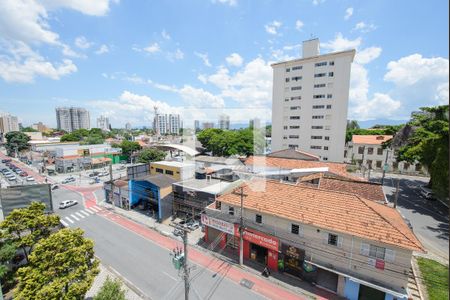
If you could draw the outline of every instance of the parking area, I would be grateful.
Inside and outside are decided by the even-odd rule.
[[[36,184],[36,181],[34,177],[21,167],[15,162],[10,159],[2,159],[0,165],[0,174],[2,186],[28,185],[32,184]]]

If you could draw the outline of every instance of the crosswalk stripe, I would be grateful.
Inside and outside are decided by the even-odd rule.
[[[91,210],[91,208],[87,208],[84,210],[91,214],[95,214],[95,211]]]
[[[69,221],[69,222],[73,224],[75,222],[73,221],[68,217],[65,217],[65,219]]]
[[[89,214],[83,210],[79,211],[86,216],[89,216]]]
[[[69,215],[77,221],[81,220],[73,214]]]
[[[74,213],[79,216],[80,218],[84,218],[86,217],[78,212]]]
[[[64,221],[61,219],[60,220],[61,224],[65,226],[66,227],[68,227],[68,224]]]
[[[98,208],[100,207],[94,206],[90,208],[96,212],[98,212],[102,209]]]

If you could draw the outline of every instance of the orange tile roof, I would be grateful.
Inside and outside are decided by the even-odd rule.
[[[365,179],[354,176],[348,173],[346,169],[347,165],[343,163],[338,163],[318,161],[310,161],[294,159],[281,158],[262,156],[249,156],[245,162],[246,165],[250,165],[263,166],[272,167],[284,169],[294,169],[309,168],[328,167],[330,172],[338,175],[350,178],[361,181],[366,181]]]
[[[353,135],[352,138],[352,143],[355,144],[363,144],[376,145],[380,145],[385,142],[393,138],[393,136],[391,135]]]
[[[270,180],[265,182],[265,189],[253,191],[248,183],[244,187],[244,194],[246,194],[244,201],[244,208],[273,215],[293,221],[348,234],[415,251],[423,251],[423,247],[405,223],[397,210],[352,194],[301,186],[285,184],[276,181]],[[240,195],[232,193],[217,197],[219,202],[240,206]]]
[[[295,153],[296,153],[309,157],[314,160],[319,161],[320,159],[320,157],[313,154],[296,149],[283,149],[273,152],[269,153],[268,155],[273,157],[277,157],[277,154],[280,153],[291,151]]]

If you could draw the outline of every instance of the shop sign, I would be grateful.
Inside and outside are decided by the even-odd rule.
[[[246,228],[243,234],[243,239],[248,241],[254,244],[259,245],[263,247],[271,250],[278,251],[279,246],[278,241],[278,240],[273,237],[264,234],[259,232],[254,232],[247,229]]]
[[[201,217],[201,221],[203,225],[210,227],[229,234],[234,235],[235,231],[234,228],[234,224],[218,219],[205,215],[207,214],[202,214]]]
[[[384,260],[378,259],[376,259],[375,266],[378,269],[384,270],[385,266],[385,264]]]
[[[282,243],[282,253],[284,256],[284,270],[295,275],[300,275],[301,271],[302,262],[303,262],[305,254],[305,250],[297,248],[293,246]]]

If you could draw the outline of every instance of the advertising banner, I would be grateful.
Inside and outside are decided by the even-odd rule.
[[[271,250],[278,251],[279,245],[278,239],[274,237],[255,231],[247,229],[246,228],[243,234],[243,239],[248,241],[254,244],[259,245],[263,247]]]
[[[201,221],[203,225],[210,227],[229,234],[234,235],[234,224],[218,219],[211,217],[207,216],[206,214],[202,214],[201,217]]]

